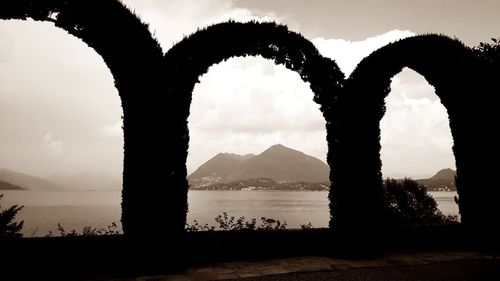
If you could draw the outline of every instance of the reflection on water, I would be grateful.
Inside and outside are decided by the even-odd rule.
[[[311,222],[314,227],[327,227],[329,219],[328,192],[314,191],[295,192],[277,191],[190,191],[188,197],[189,203],[188,222],[192,223],[195,219],[202,224],[215,225],[215,217],[223,212],[227,212],[232,216],[244,216],[248,219],[264,217],[269,217],[285,221],[289,228],[299,228],[301,224]],[[120,223],[120,215],[121,191],[72,191],[50,192],[22,191],[2,191],[5,195],[2,201],[2,206],[17,204],[26,206],[17,217],[26,221],[23,231],[26,236],[43,236],[50,230],[55,231],[59,222],[68,230],[75,229],[79,232],[83,226],[90,225],[97,227],[104,227],[114,222]],[[445,214],[458,214],[458,207],[454,201],[455,192],[430,192],[438,203],[440,210]]]

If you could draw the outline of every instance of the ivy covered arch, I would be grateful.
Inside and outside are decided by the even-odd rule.
[[[297,33],[288,30],[286,26],[279,25],[275,23],[260,23],[256,22],[238,23],[229,22],[213,25],[199,31],[181,41],[166,53],[164,61],[165,69],[164,76],[167,81],[166,90],[163,94],[166,107],[170,106],[165,118],[165,122],[173,132],[169,141],[174,149],[171,151],[169,161],[170,170],[175,172],[170,183],[176,190],[169,190],[173,198],[167,203],[174,207],[170,210],[176,213],[176,225],[183,226],[186,218],[188,189],[186,163],[189,139],[189,134],[187,121],[189,113],[193,90],[200,76],[207,72],[210,66],[233,57],[252,56],[261,56],[298,73],[304,82],[309,82],[314,95],[314,101],[320,105],[320,109],[326,119],[327,139],[329,146],[327,161],[332,171],[335,170],[334,125],[332,118],[336,101],[341,91],[344,76],[335,62],[322,56],[311,42]]]
[[[157,41],[151,36],[147,25],[143,23],[118,0],[40,0],[36,1],[24,0],[6,0],[0,2],[0,20],[24,20],[29,19],[52,22],[57,27],[80,39],[101,56],[113,75],[122,103],[123,112],[124,146],[122,218],[123,229],[126,234],[139,235],[144,232],[153,224],[157,224],[157,219],[148,214],[160,212],[161,205],[149,204],[144,195],[153,193],[161,173],[156,165],[163,156],[156,154],[157,139],[150,133],[157,128],[157,112],[155,100],[161,88],[160,77],[163,53]],[[157,232],[162,234],[162,228]]]
[[[382,186],[380,151],[380,122],[385,112],[385,98],[390,91],[391,79],[405,67],[412,69],[421,75],[432,85],[448,112],[451,131],[454,141],[453,149],[457,170],[457,187],[460,198],[460,209],[463,223],[467,224],[475,220],[474,210],[475,206],[473,179],[478,175],[474,167],[478,158],[474,156],[476,147],[482,135],[475,123],[479,120],[473,113],[479,110],[470,97],[473,93],[476,100],[481,93],[476,93],[479,80],[477,59],[471,50],[458,41],[441,35],[422,35],[408,38],[389,44],[374,52],[362,60],[350,77],[346,80],[342,102],[343,106],[352,110],[342,113],[340,122],[345,125],[345,141],[339,145],[338,150],[343,151],[342,160],[346,169],[337,174],[337,187],[331,199],[340,208],[346,210],[351,208],[350,213],[354,215],[351,220],[366,218],[368,213],[369,220],[363,220],[374,226],[383,225]],[[354,229],[353,221],[342,221],[343,217],[338,217],[337,223]],[[360,194],[364,194],[355,207],[347,205]],[[353,177],[358,179],[354,186],[350,181]],[[338,201],[334,198],[343,198],[343,201]]]

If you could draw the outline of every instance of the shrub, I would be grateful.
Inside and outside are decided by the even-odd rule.
[[[456,223],[459,219],[455,216],[446,216],[437,208],[437,204],[433,197],[429,194],[424,186],[413,180],[408,178],[402,180],[388,179],[384,180],[384,192],[386,203],[386,214],[390,225],[428,225],[433,224]]]
[[[209,226],[208,224],[200,225],[197,220],[192,221],[195,223],[191,224],[186,223],[186,228],[185,228],[187,232],[208,231],[221,230],[228,231],[251,230],[285,230],[287,226],[287,222],[282,222],[279,220],[271,218],[261,217],[261,224],[257,226],[257,219],[255,218],[248,220],[243,216],[237,218],[233,216],[229,216],[227,212],[223,212],[223,213],[214,218],[218,225],[218,227],[214,226]]]
[[[1,204],[0,207],[0,238],[20,238],[23,236],[21,232],[24,222],[25,221],[15,222],[15,218],[19,211],[20,211],[25,207],[23,206],[13,205],[5,210],[1,211]],[[0,193],[0,201],[4,195]]]
[[[311,222],[310,222],[306,224],[301,224],[300,226],[302,230],[306,230],[314,228],[313,227]]]
[[[115,222],[113,222],[105,228],[103,227],[98,228],[90,226],[84,226],[81,233],[78,232],[74,229],[69,232],[66,232],[65,228],[60,224],[62,223],[58,223],[57,230],[58,234],[60,234],[56,236],[68,237],[77,236],[86,236],[109,235],[116,235],[120,234],[120,230]],[[55,236],[53,231],[49,231],[49,233],[45,236],[47,237],[51,237]]]

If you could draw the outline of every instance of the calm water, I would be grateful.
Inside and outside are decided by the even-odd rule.
[[[214,217],[225,211],[231,216],[251,218],[270,217],[287,222],[288,228],[299,228],[301,224],[311,222],[314,227],[327,227],[329,218],[327,192],[312,191],[308,192],[262,191],[189,191],[189,205],[188,222],[192,223],[194,219],[203,224],[215,225]],[[49,192],[21,191],[2,191],[4,198],[0,203],[3,207],[17,204],[26,206],[17,217],[25,221],[24,232],[25,236],[42,236],[47,234],[49,230],[55,231],[59,222],[68,230],[75,229],[80,232],[83,226],[88,225],[99,227],[105,227],[113,222],[120,223],[120,211],[121,191],[71,191]],[[458,207],[454,201],[455,192],[431,192],[443,213],[448,214],[458,214]]]

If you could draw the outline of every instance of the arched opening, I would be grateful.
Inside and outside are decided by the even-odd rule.
[[[3,133],[0,148],[0,179],[23,189],[5,191],[5,201],[25,206],[18,218],[25,221],[23,232],[25,237],[47,235],[50,231],[59,236],[58,223],[68,232],[74,229],[81,234],[83,227],[101,228],[116,223],[115,231],[122,231],[120,222],[123,161],[123,139],[121,102],[110,71],[100,56],[80,40],[55,27],[50,23],[11,21],[2,21],[0,25],[0,86],[0,129]]]
[[[405,67],[412,69],[424,77],[434,87],[436,93],[447,110],[449,117],[449,122],[454,144],[453,148],[457,169],[457,189],[460,199],[460,211],[462,223],[471,222],[475,212],[473,206],[479,202],[474,196],[476,191],[470,177],[478,172],[474,169],[473,143],[478,140],[473,139],[476,131],[472,125],[474,121],[468,118],[468,108],[467,97],[474,89],[473,71],[476,59],[473,53],[459,41],[437,35],[424,35],[404,39],[386,46],[372,53],[362,61],[348,79],[344,88],[346,92],[345,101],[350,107],[358,110],[345,113],[346,132],[346,142],[341,144],[342,150],[347,151],[345,157],[346,169],[340,176],[339,200],[352,201],[358,192],[366,193],[366,199],[358,210],[347,204],[338,207],[351,215],[337,220],[347,228],[357,228],[352,221],[366,221],[366,228],[384,224],[385,201],[383,192],[380,153],[380,121],[384,115],[384,99],[390,91],[391,79]],[[356,189],[350,189],[346,183],[349,178],[355,176],[353,171],[357,172],[360,182]]]
[[[445,216],[459,216],[458,206],[454,199],[457,195],[455,183],[456,168],[453,152],[453,139],[450,128],[447,110],[442,104],[434,89],[424,78],[414,71],[406,68],[392,78],[391,91],[385,99],[385,113],[380,123],[381,135],[381,149],[382,173],[386,186],[388,183],[387,179],[390,178],[402,183],[404,178],[409,178],[415,181],[424,188],[423,196],[426,192],[436,201],[438,210]],[[423,222],[424,208],[434,209],[434,204],[429,203],[424,205],[422,196],[414,207],[415,215],[414,223]],[[442,223],[436,218],[429,217],[426,222],[433,223]],[[400,209],[406,209],[410,201],[398,201],[404,204]],[[409,195],[416,195],[407,189]],[[405,223],[411,223],[408,218]],[[392,192],[396,192],[393,186]]]
[[[254,57],[236,57],[210,67],[209,71],[200,78],[194,89],[188,122],[190,138],[187,166],[190,189],[188,196],[189,208],[187,219],[189,226],[195,220],[201,225],[220,226],[214,219],[225,212],[230,216],[245,217],[247,221],[257,218],[257,226],[261,225],[261,217],[271,218],[287,223],[287,228],[297,228],[310,222],[313,227],[327,227],[329,220],[328,198],[329,178],[329,168],[326,162],[327,148],[325,121],[318,104],[313,101],[314,96],[309,83],[302,80],[299,74],[258,56]]]
[[[14,4],[8,2],[0,4],[1,8],[0,18],[6,21],[10,19],[44,21],[52,22],[55,26],[80,39],[100,55],[113,75],[115,85],[119,92],[123,110],[124,151],[123,174],[122,211],[121,219],[125,235],[133,237],[152,236],[147,230],[149,225],[157,224],[164,213],[164,207],[156,202],[164,193],[156,187],[165,179],[161,172],[166,169],[161,160],[167,157],[168,153],[162,154],[161,144],[157,142],[157,135],[149,134],[160,126],[158,115],[161,106],[158,102],[162,83],[160,79],[163,53],[157,41],[152,37],[147,25],[143,23],[119,1],[80,2],[56,1],[41,1],[35,2],[27,1]],[[168,226],[159,223],[156,234],[161,235],[169,232]]]
[[[233,57],[252,56],[259,55],[298,73],[302,80],[310,82],[310,86],[314,93],[313,101],[320,105],[320,109],[326,120],[328,148],[327,161],[331,167],[334,162],[334,144],[336,136],[332,127],[337,124],[332,122],[332,111],[340,93],[344,76],[334,61],[321,56],[312,43],[296,33],[289,31],[285,26],[281,26],[274,23],[259,23],[255,22],[243,23],[227,22],[220,24],[214,25],[198,31],[177,44],[166,53],[164,62],[166,67],[165,76],[168,80],[168,88],[166,92],[171,94],[165,101],[169,104],[170,113],[165,116],[166,123],[170,124],[170,128],[175,128],[174,134],[168,139],[174,148],[170,152],[168,163],[172,168],[171,178],[172,186],[168,191],[168,196],[165,202],[171,212],[173,232],[183,233],[188,209],[187,202],[188,185],[186,164],[189,139],[188,120],[193,90],[201,75],[207,72],[210,66]],[[330,202],[332,192],[329,192]]]

